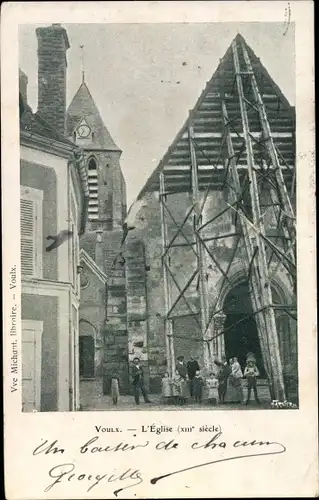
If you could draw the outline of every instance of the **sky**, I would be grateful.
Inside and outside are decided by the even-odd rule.
[[[67,31],[71,48],[67,52],[68,67],[67,80],[67,106],[82,82],[82,61],[80,45],[83,45],[85,79],[106,126],[118,146],[122,151],[121,164],[127,187],[128,207],[132,203],[178,133],[204,87],[213,74],[234,37],[240,32],[291,104],[295,105],[295,66],[294,27],[292,23],[287,31],[283,23],[230,23],[94,24],[63,24]],[[37,41],[35,33],[36,26],[29,24],[19,26],[19,67],[28,75],[28,103],[35,112],[37,108]]]

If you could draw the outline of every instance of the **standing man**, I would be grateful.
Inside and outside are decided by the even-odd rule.
[[[134,393],[135,402],[138,406],[139,402],[139,391],[141,390],[145,403],[150,403],[150,400],[148,398],[144,383],[144,374],[143,369],[140,365],[140,361],[138,357],[137,357],[133,359],[132,374],[132,381]]]
[[[221,362],[217,360],[215,360],[215,365],[216,363],[219,367],[218,380],[219,381],[218,388],[219,399],[219,403],[222,404],[225,402],[225,398],[227,391],[228,379],[231,373],[231,368],[227,361],[226,356],[222,356],[222,358]]]
[[[193,396],[194,388],[194,379],[197,371],[201,370],[200,369],[198,362],[194,358],[192,355],[187,363],[187,372],[189,380],[189,386],[190,394],[191,398]]]

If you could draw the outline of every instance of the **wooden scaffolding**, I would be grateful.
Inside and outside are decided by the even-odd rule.
[[[290,281],[291,289],[296,295],[296,222],[292,202],[295,197],[295,135],[294,111],[258,59],[239,34],[232,43],[181,130],[149,182],[146,188],[159,191],[162,233],[162,263],[166,312],[164,321],[169,372],[174,372],[175,362],[173,320],[178,317],[177,306],[182,300],[188,309],[184,315],[194,316],[200,330],[203,344],[205,365],[210,366],[215,355],[214,348],[216,337],[224,334],[226,329],[219,330],[214,327],[218,312],[219,297],[215,298],[213,307],[207,289],[207,266],[211,261],[218,270],[221,278],[217,295],[221,295],[228,282],[232,264],[238,254],[240,246],[245,249],[247,280],[265,368],[272,398],[284,401],[286,397],[275,312],[280,309],[296,321],[296,305],[274,304],[271,283],[277,272],[284,272]],[[182,287],[174,270],[174,250],[175,246],[184,246],[194,253],[197,265],[192,271]],[[204,221],[203,216],[210,193],[217,189],[227,193],[226,206],[216,215]],[[169,206],[169,197],[181,192],[191,193],[191,203],[183,219],[178,221]],[[232,254],[225,269],[210,247],[211,242],[221,238],[232,239]],[[220,235],[214,228],[217,222],[227,211],[234,216],[235,232]],[[200,307],[195,311],[187,296],[187,291],[196,280]],[[267,223],[269,212],[276,221],[276,231],[269,234]],[[191,223],[193,230],[192,238],[184,228]],[[262,195],[266,190],[269,195],[269,203],[265,203]],[[205,237],[204,229],[209,227],[213,236]],[[168,226],[175,229],[173,236],[169,237]],[[178,292],[172,300],[172,286]]]

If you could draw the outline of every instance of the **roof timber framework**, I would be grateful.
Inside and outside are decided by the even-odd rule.
[[[209,367],[215,354],[216,338],[227,331],[214,328],[215,320],[220,312],[217,308],[229,278],[233,262],[238,255],[240,244],[244,247],[246,255],[246,270],[255,320],[257,326],[263,358],[272,396],[277,399],[285,400],[285,393],[275,313],[278,308],[296,320],[295,311],[287,304],[274,304],[270,283],[276,274],[282,270],[290,278],[292,290],[296,291],[296,248],[295,217],[291,202],[295,192],[295,159],[294,112],[259,61],[239,34],[233,42],[181,131],[143,190],[159,190],[160,196],[163,250],[162,259],[166,305],[165,329],[169,371],[174,371],[174,338],[172,321],[177,317],[181,317],[177,307],[182,301],[186,306],[188,315],[194,316],[203,337],[205,364]],[[196,256],[197,266],[195,270],[191,269],[187,281],[182,287],[172,269],[173,250],[179,245],[192,249]],[[203,222],[203,215],[210,191],[227,187],[228,193],[226,207],[208,221]],[[183,191],[191,193],[192,203],[183,220],[177,221],[168,205],[168,196]],[[210,228],[214,235],[214,224],[228,211],[234,214],[236,231],[228,234],[205,237],[204,229]],[[207,261],[212,262],[221,274],[221,284],[212,308],[207,288]],[[210,244],[219,238],[230,238],[232,242],[232,254],[225,269],[212,250]],[[196,280],[199,297],[199,310],[195,310],[186,293]],[[270,211],[276,222],[276,230],[270,233],[265,216]],[[192,237],[185,231],[186,224],[191,221],[193,229]],[[168,235],[168,223],[176,229],[172,239]],[[269,195],[269,204],[264,203],[262,195],[266,188]],[[172,301],[172,288],[178,293]]]

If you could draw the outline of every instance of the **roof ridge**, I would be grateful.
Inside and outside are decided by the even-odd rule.
[[[160,172],[161,172],[167,159],[178,143],[182,138],[183,135],[189,124],[190,116],[197,113],[210,88],[214,83],[225,63],[228,59],[234,42],[238,42],[243,43],[246,49],[249,53],[249,56],[255,58],[260,66],[261,71],[269,81],[271,84],[275,93],[285,107],[290,116],[292,108],[288,100],[268,72],[266,68],[242,35],[239,32],[232,40],[218,64],[210,79],[206,83],[206,85],[201,92],[194,105],[190,111],[182,126],[179,130],[161,158],[158,164],[149,176],[147,180],[144,184],[136,198],[135,202],[141,199],[146,192],[154,177]]]

